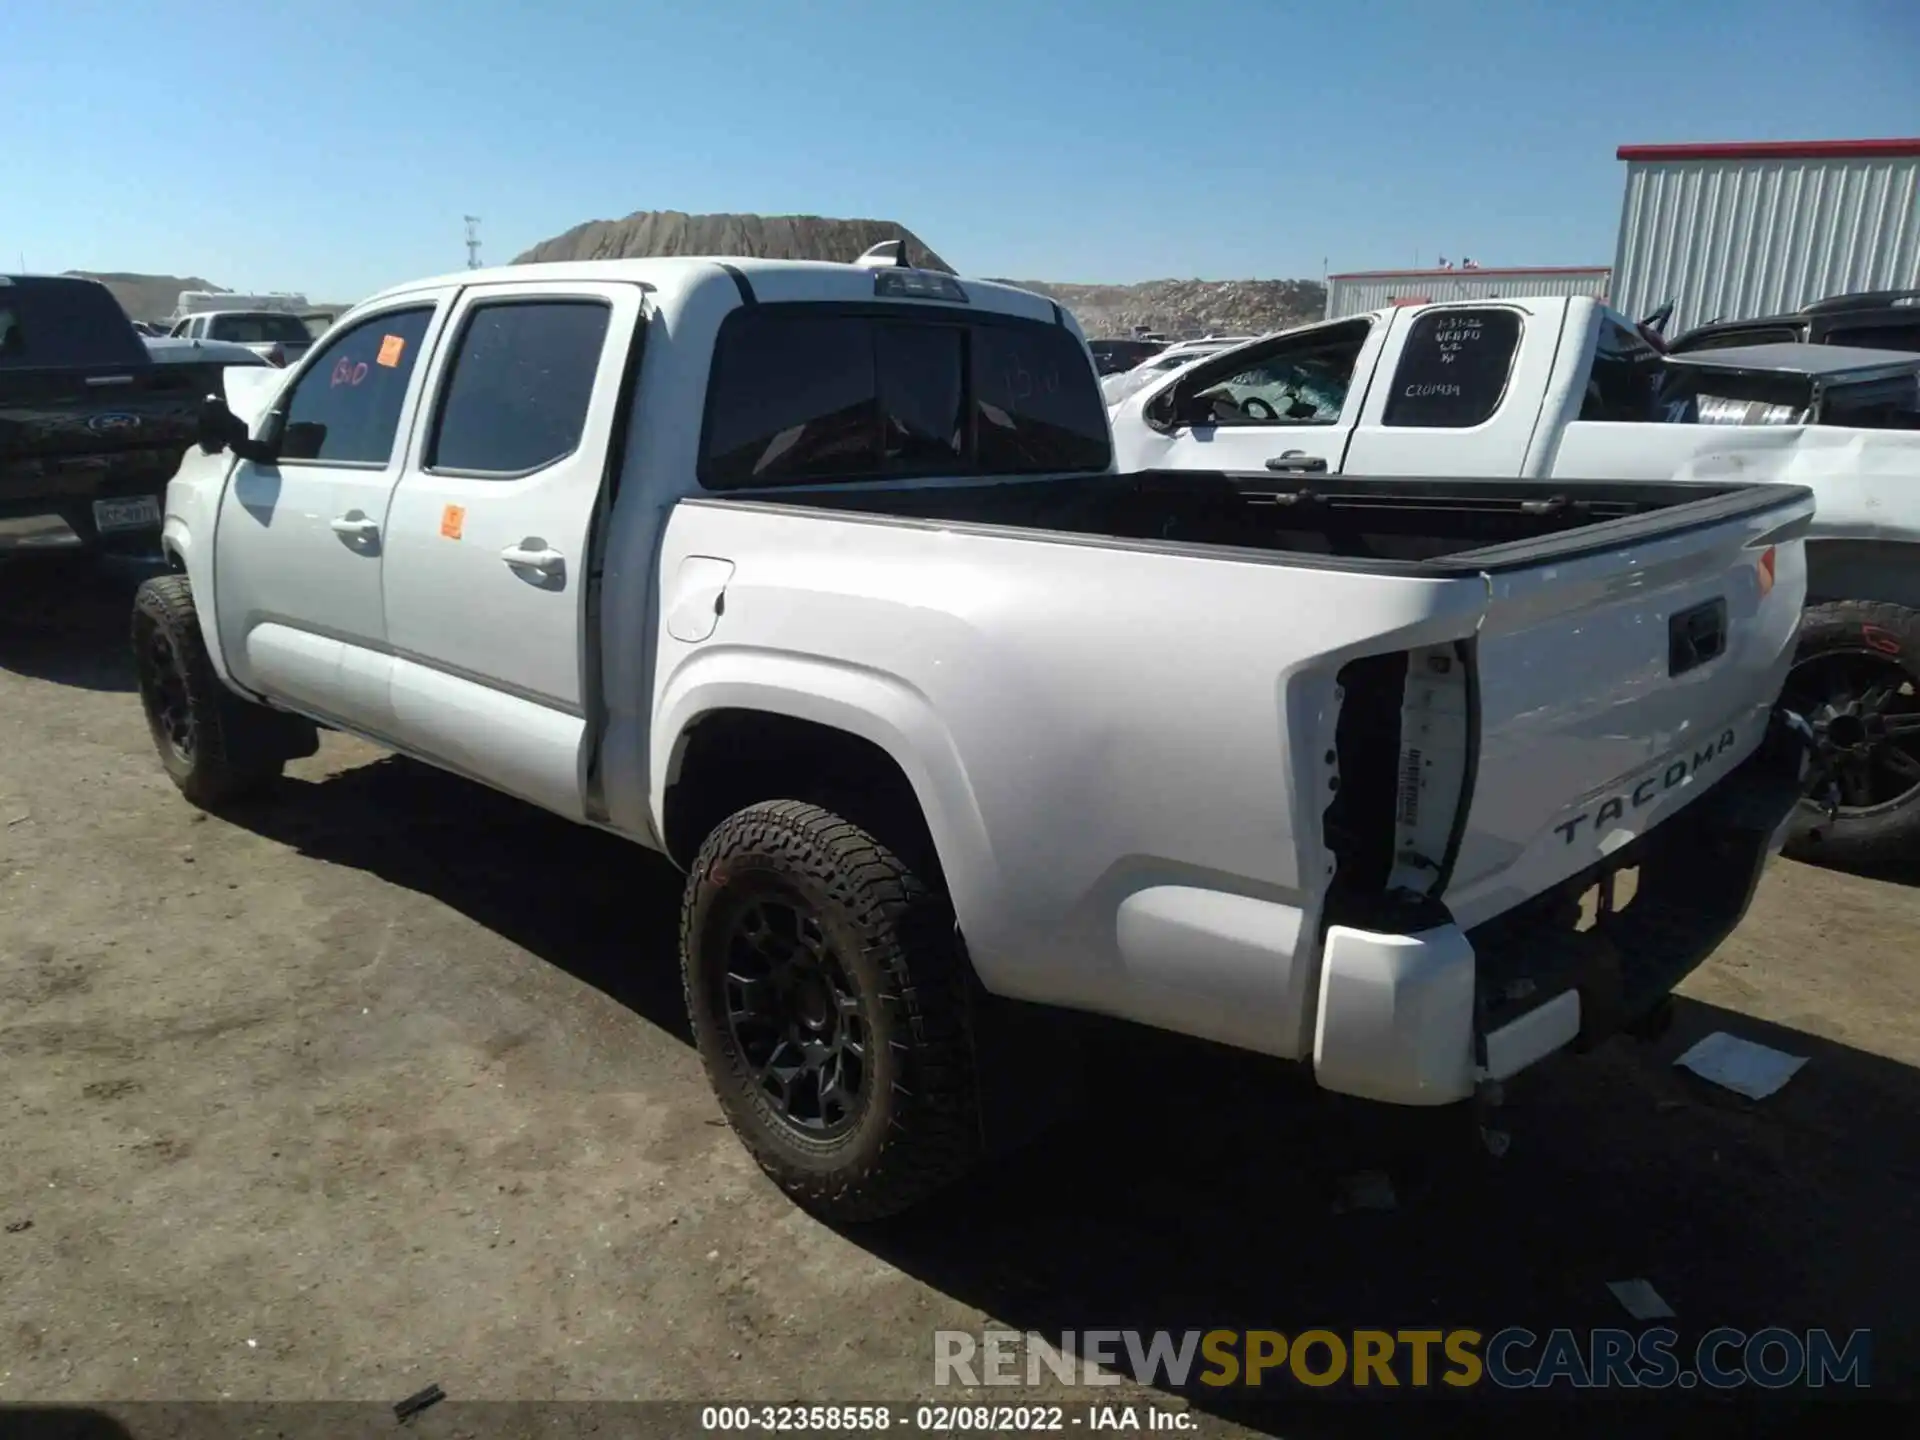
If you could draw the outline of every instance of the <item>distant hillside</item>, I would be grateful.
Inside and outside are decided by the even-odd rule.
[[[100,281],[113,293],[132,320],[157,322],[165,320],[174,312],[180,292],[189,290],[233,293],[227,288],[196,276],[182,277],[125,272],[93,272],[70,270],[63,273],[69,276]],[[344,312],[350,305],[346,302],[318,302],[309,297],[313,310],[335,313]]]
[[[76,270],[64,272],[68,275],[102,282],[115,295],[131,319],[146,321],[161,321],[173,312],[180,292],[184,290],[215,290],[223,288],[199,277],[180,277],[122,272],[89,272]]]
[[[652,256],[712,255],[850,262],[878,242],[906,239],[911,263],[952,274],[951,267],[898,222],[868,219],[835,219],[816,216],[694,215],[673,211],[641,211],[620,220],[591,220],[537,245],[517,257],[514,263],[547,262]]]
[[[1174,335],[1223,334],[1258,335],[1316,321],[1325,316],[1325,284],[1309,280],[1240,280],[1234,281],[1160,280],[1128,285],[1099,285],[1013,280],[1005,282],[1044,294],[1072,312],[1090,338],[1126,336],[1136,326]]]

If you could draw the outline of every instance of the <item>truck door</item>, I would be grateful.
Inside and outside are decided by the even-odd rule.
[[[449,318],[449,338],[433,362],[424,413],[390,509],[384,591],[387,636],[394,652],[392,699],[398,743],[429,759],[576,819],[583,815],[582,749],[587,733],[588,598],[591,545],[630,356],[644,313],[642,289],[629,284],[532,282],[467,288]]]
[[[1117,467],[1122,470],[1170,469],[1236,471],[1302,475],[1340,473],[1387,325],[1364,316],[1299,330],[1239,347],[1182,373],[1178,380],[1148,388],[1124,401],[1114,412]]]
[[[1552,379],[1566,311],[1565,302],[1516,302],[1428,306],[1416,311],[1395,311],[1381,366],[1382,380],[1370,389],[1348,452],[1347,470],[1359,476],[1521,477]]]
[[[445,291],[401,298],[331,335],[273,404],[266,424],[280,433],[280,458],[270,465],[239,460],[221,501],[214,557],[215,586],[222,643],[236,677],[243,685],[355,729],[383,736],[388,729],[387,646],[381,598],[386,516],[424,372],[419,355],[433,341]]]

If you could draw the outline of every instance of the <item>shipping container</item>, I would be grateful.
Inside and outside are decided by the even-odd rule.
[[[1920,139],[1736,144],[1626,145],[1616,151],[1627,171],[1614,268],[1614,306],[1638,320],[1671,301],[1676,310],[1665,331],[1674,336],[1705,322],[1782,314],[1832,296],[1863,291],[1920,288]]]
[[[1458,268],[1355,272],[1327,276],[1327,319],[1337,319],[1397,305],[1533,296],[1585,296],[1604,298],[1609,290],[1609,270],[1604,267],[1544,267]]]

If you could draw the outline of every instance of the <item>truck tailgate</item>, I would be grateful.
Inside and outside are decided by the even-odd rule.
[[[0,370],[0,474],[9,480],[38,480],[76,466],[92,471],[107,457],[118,457],[117,469],[140,469],[142,458],[149,455],[170,474],[184,448],[192,441],[199,402],[207,393],[219,391],[219,368],[209,364],[147,364],[83,369]]]
[[[1810,495],[1796,489],[1770,507],[1649,537],[1643,543],[1530,565],[1488,567],[1488,606],[1475,643],[1473,791],[1444,898],[1457,923],[1467,929],[1559,884],[1626,846],[1703,793],[1759,747],[1791,661],[1805,590],[1804,550],[1784,542],[1802,536],[1814,510]]]

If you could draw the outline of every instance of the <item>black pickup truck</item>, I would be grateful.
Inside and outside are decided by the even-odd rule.
[[[1792,314],[1706,323],[1680,336],[1665,348],[1676,353],[1780,343],[1822,344],[1895,351],[1920,352],[1920,289],[1845,294],[1815,302]]]
[[[74,278],[0,275],[0,556],[25,550],[82,549],[150,554],[157,551],[165,489],[192,439],[201,400],[224,389],[218,363],[157,363],[113,294],[98,282]]]

